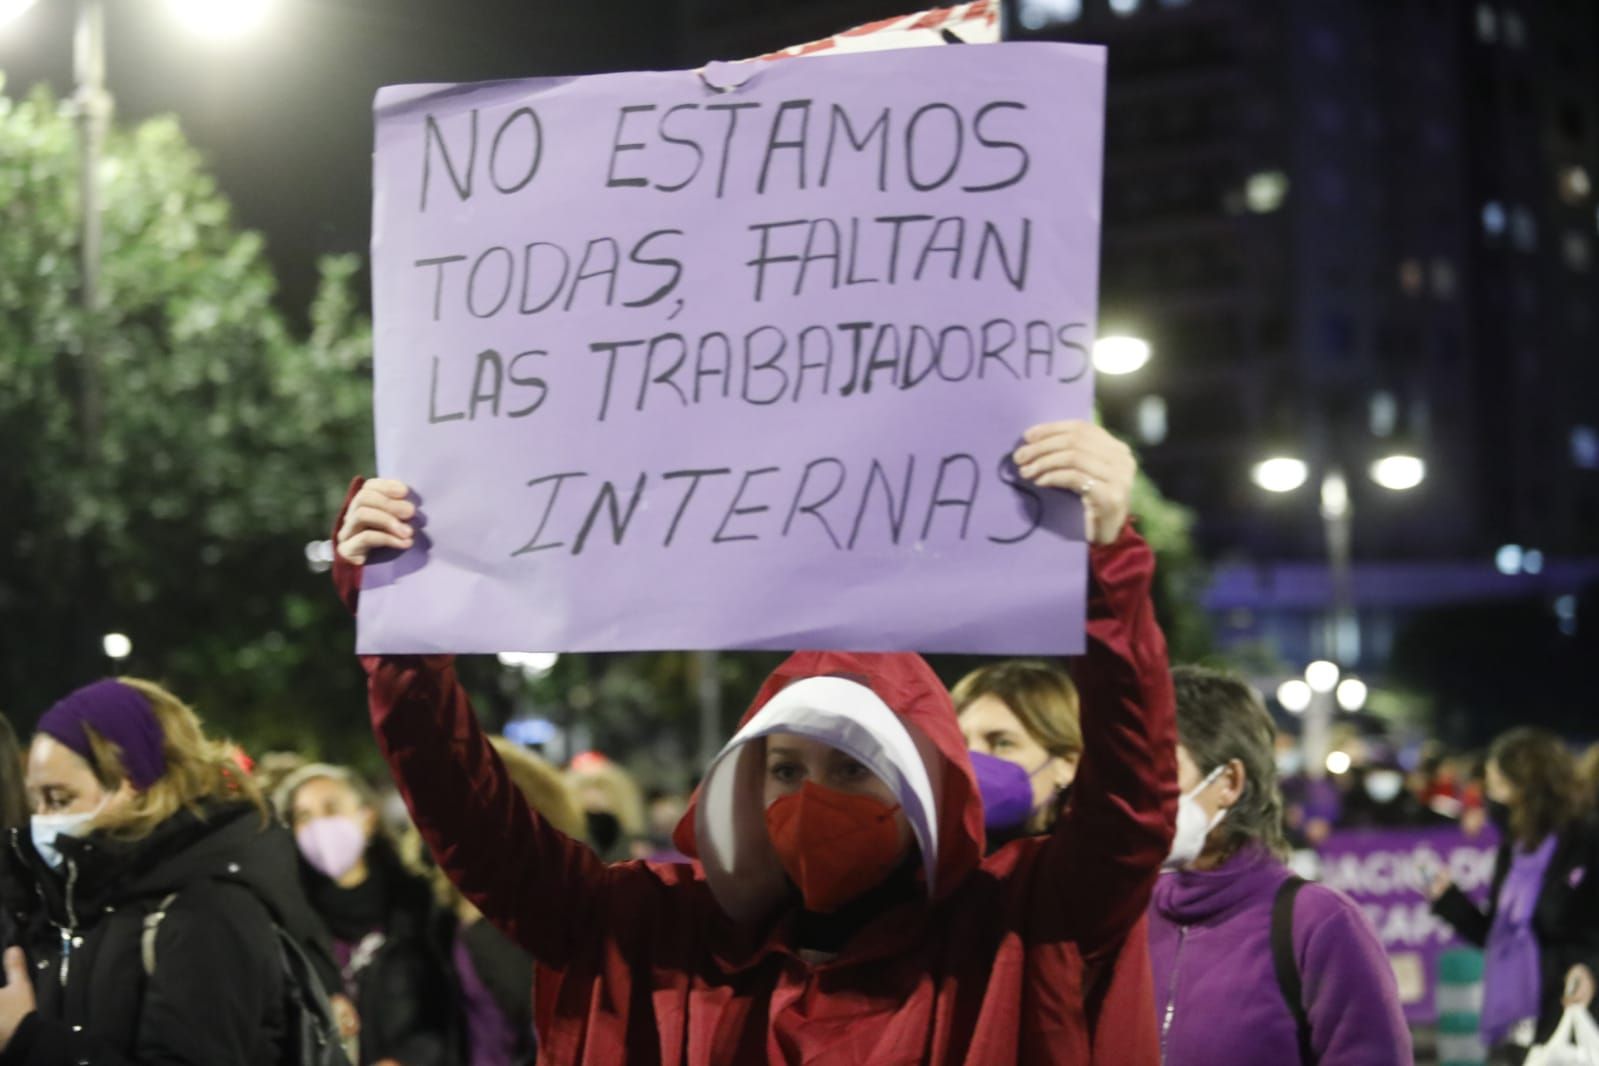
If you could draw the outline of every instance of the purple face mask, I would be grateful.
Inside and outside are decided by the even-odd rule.
[[[364,854],[368,843],[364,829],[354,818],[347,816],[328,816],[315,819],[301,826],[296,832],[296,840],[302,855],[312,867],[331,879],[336,880],[352,870]]]
[[[1032,777],[1025,768],[1003,759],[977,752],[970,752],[969,756],[974,770],[983,804],[985,830],[1002,830],[1013,829],[1025,823],[1035,810]]]

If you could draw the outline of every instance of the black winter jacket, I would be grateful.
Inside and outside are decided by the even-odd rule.
[[[1542,993],[1537,1038],[1541,1043],[1549,1038],[1560,1021],[1566,976],[1574,965],[1583,964],[1599,974],[1599,824],[1590,819],[1577,822],[1559,835],[1533,914],[1533,931],[1539,946]],[[1457,888],[1452,887],[1433,904],[1433,910],[1473,944],[1485,947],[1497,911],[1500,895],[1511,864],[1510,842],[1505,842],[1498,852],[1487,913],[1483,912]]]
[[[371,896],[380,902],[368,921],[354,921],[332,905],[344,893],[301,859],[298,867],[307,898],[349,962],[344,964],[343,989],[350,994],[361,1017],[360,1062],[365,1065],[392,1058],[409,1066],[455,1066],[464,1059],[464,1041],[450,956],[453,919],[436,903],[427,881],[406,868],[384,837],[375,838],[367,851]]]
[[[0,901],[13,920],[15,940],[26,950],[38,1005],[0,1054],[0,1066],[88,1063],[97,1066],[198,1066],[275,1064],[281,1061],[285,991],[274,922],[295,937],[324,971],[334,972],[329,945],[297,882],[296,846],[287,831],[246,804],[210,808],[203,820],[185,810],[167,820],[141,842],[123,843],[92,834],[83,839],[60,838],[63,870],[53,871],[39,858],[26,831],[11,830],[0,858]],[[154,974],[147,977],[141,950],[145,919],[173,893],[176,897],[156,929]]]

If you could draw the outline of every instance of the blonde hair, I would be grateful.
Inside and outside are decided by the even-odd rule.
[[[183,809],[203,819],[206,801],[244,801],[258,808],[265,826],[271,818],[259,789],[234,758],[229,744],[208,739],[195,712],[165,688],[146,680],[120,677],[118,681],[145,696],[162,732],[165,767],[160,777],[146,789],[134,791],[129,801],[101,813],[93,822],[94,829],[116,839],[133,842],[148,837],[157,827]],[[83,728],[92,752],[91,769],[103,788],[116,792],[128,778],[119,746],[85,723]]]
[[[1062,669],[1043,661],[1022,659],[993,663],[967,674],[952,688],[951,697],[958,714],[985,695],[994,696],[1012,712],[1029,735],[1051,756],[1066,758],[1080,756],[1083,750],[1078,691],[1071,677]]]
[[[265,752],[255,760],[252,776],[265,797],[273,797],[281,784],[291,775],[307,764],[309,760],[304,756],[296,752],[282,751]]]

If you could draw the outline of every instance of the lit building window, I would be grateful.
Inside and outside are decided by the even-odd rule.
[[[1136,414],[1139,437],[1145,444],[1158,445],[1166,440],[1168,433],[1168,415],[1166,402],[1160,395],[1149,395],[1139,401]]]
[[[1591,245],[1586,235],[1574,231],[1566,233],[1563,240],[1563,256],[1567,266],[1574,271],[1585,271],[1589,269],[1592,259]]]
[[[1578,164],[1563,167],[1559,176],[1559,190],[1561,198],[1568,204],[1577,205],[1582,203],[1592,191],[1591,179],[1586,169]]]
[[[1490,236],[1497,237],[1503,234],[1507,225],[1507,217],[1503,205],[1497,201],[1489,201],[1482,207],[1482,224],[1485,232]]]
[[[1512,211],[1510,217],[1510,229],[1513,243],[1517,249],[1525,252],[1531,251],[1536,247],[1537,239],[1536,223],[1530,210],[1524,206],[1517,206]]]
[[[1109,6],[1115,14],[1125,17],[1136,13],[1141,5],[1141,0],[1110,0]]]
[[[1441,257],[1433,260],[1431,267],[1433,293],[1437,298],[1447,300],[1454,296],[1457,286],[1457,276],[1454,266],[1450,260]]]
[[[1425,285],[1425,278],[1423,268],[1420,262],[1415,259],[1406,259],[1400,264],[1399,273],[1399,284],[1401,289],[1406,295],[1415,296],[1421,293]]]
[[[1572,428],[1569,439],[1571,460],[1576,467],[1588,470],[1599,470],[1599,429],[1588,425],[1579,425]]]
[[[1073,22],[1080,17],[1082,6],[1081,0],[1022,0],[1019,10],[1019,19],[1024,28],[1031,30],[1039,30],[1053,23]]]
[[[1567,636],[1575,636],[1578,630],[1578,598],[1572,594],[1566,594],[1557,598],[1555,604],[1555,612],[1558,620],[1561,633]]]
[[[1255,173],[1247,179],[1244,193],[1245,203],[1250,211],[1262,214],[1274,212],[1282,206],[1289,188],[1289,180],[1285,172],[1273,170]]]
[[[1502,27],[1505,43],[1511,48],[1520,49],[1526,46],[1526,30],[1524,21],[1518,13],[1507,11],[1503,17]]]
[[[1486,3],[1479,3],[1476,9],[1476,26],[1478,37],[1483,43],[1493,43],[1497,38],[1497,19],[1491,6]]]
[[[1369,403],[1369,424],[1371,433],[1380,438],[1391,437],[1397,428],[1398,414],[1398,405],[1394,393],[1384,390],[1372,394]]]
[[[1589,425],[1572,425],[1572,465],[1583,470],[1599,470],[1599,431]]]

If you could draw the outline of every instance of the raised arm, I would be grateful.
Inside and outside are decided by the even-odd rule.
[[[1477,947],[1486,946],[1497,898],[1498,888],[1508,867],[1508,852],[1502,848],[1497,856],[1489,909],[1486,913],[1452,882],[1447,871],[1440,872],[1434,879],[1427,893],[1433,913],[1449,925],[1465,940]]]
[[[374,734],[415,823],[439,865],[466,896],[493,924],[548,966],[563,968],[596,920],[613,873],[586,847],[551,827],[530,808],[483,733],[449,656],[371,656],[362,658],[368,675],[369,706]],[[396,481],[353,483],[338,523],[334,578],[341,597],[353,613],[358,605],[362,566],[372,548],[408,548],[415,509],[405,499],[405,487]]]
[[[1070,809],[1055,827],[1041,859],[1059,887],[1061,903],[1076,928],[1075,938],[1087,953],[1118,944],[1146,909],[1155,879],[1171,845],[1177,807],[1175,706],[1165,642],[1149,595],[1156,562],[1149,546],[1129,526],[1115,543],[1091,549],[1087,653],[1073,665],[1081,700],[1083,754]]]
[[[1066,423],[1032,429],[1016,457],[1023,475],[1039,485],[1073,490],[1084,496],[1090,552],[1086,653],[1072,665],[1081,700],[1083,754],[1069,809],[1043,844],[1034,907],[1036,928],[1072,937],[1086,954],[1115,949],[1145,910],[1158,871],[1168,852],[1176,818],[1177,792],[1175,705],[1165,641],[1150,598],[1156,562],[1152,551],[1126,520],[1136,465],[1129,450],[1100,428],[1084,423]]]

